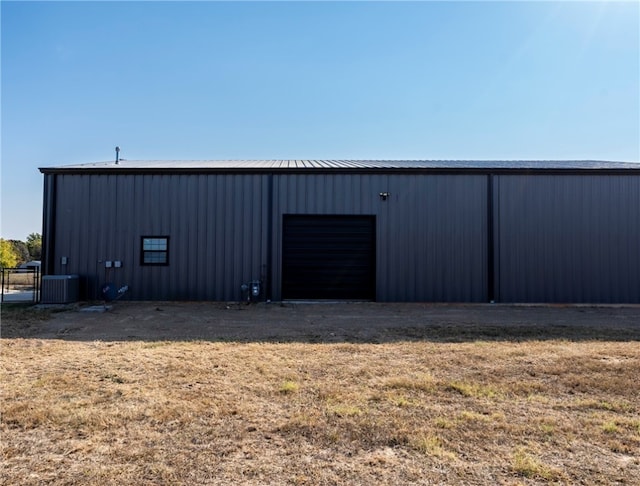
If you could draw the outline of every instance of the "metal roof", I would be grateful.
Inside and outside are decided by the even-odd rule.
[[[195,172],[214,172],[218,171],[231,172],[277,172],[282,171],[286,172],[347,171],[426,171],[486,171],[490,170],[505,171],[541,171],[627,170],[640,171],[640,162],[625,162],[582,160],[492,160],[488,161],[478,160],[146,160],[129,160],[121,159],[117,165],[115,161],[46,167],[39,168],[42,173],[76,172],[178,172],[182,171]]]

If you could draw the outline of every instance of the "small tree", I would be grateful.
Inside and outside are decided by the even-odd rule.
[[[15,253],[18,259],[17,263],[18,265],[26,262],[30,260],[30,255],[29,250],[25,242],[18,240],[8,240],[12,246]]]
[[[27,236],[26,243],[29,253],[31,260],[41,260],[41,253],[42,239],[41,234],[37,233],[32,233]]]
[[[0,238],[0,267],[5,268],[10,268],[15,267],[18,261],[18,257],[14,250],[13,245],[8,241]]]

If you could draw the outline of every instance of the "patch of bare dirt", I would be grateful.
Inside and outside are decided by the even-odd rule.
[[[70,309],[22,309],[18,312],[3,311],[1,333],[4,338],[25,337],[77,340],[194,340],[235,341],[382,342],[409,340],[443,341],[553,339],[640,340],[640,306],[537,306],[483,305],[397,304],[367,303],[316,304],[267,304],[247,305],[243,303],[123,303],[116,303],[107,313],[80,312],[81,306]]]

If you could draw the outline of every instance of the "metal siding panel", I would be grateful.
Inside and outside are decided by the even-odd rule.
[[[216,251],[215,258],[215,265],[214,270],[215,274],[216,290],[215,294],[220,300],[224,300],[225,264],[225,209],[224,203],[225,197],[225,182],[224,178],[220,176],[216,176],[216,192],[215,215],[214,228],[216,228],[214,242]]]
[[[66,220],[71,218],[77,214],[79,216],[77,224],[69,225],[66,229],[64,243],[62,248],[66,252],[64,256],[74,255],[74,258],[69,257],[68,265],[64,266],[60,265],[60,274],[70,274],[83,269],[79,267],[85,259],[85,244],[80,245],[80,241],[84,239],[81,232],[83,223],[87,220],[85,210],[80,202],[83,200],[82,187],[82,180],[78,181],[68,180],[68,184],[65,184],[64,196],[66,201],[63,205],[65,213],[61,216]]]
[[[119,177],[115,176],[109,176],[104,187],[106,198],[105,216],[107,223],[107,228],[106,228],[104,237],[107,258],[112,261],[114,260],[114,256],[113,252],[115,244],[117,231],[118,231],[118,194],[116,181]],[[114,277],[114,275],[110,273],[109,277]]]
[[[251,225],[249,220],[253,217],[251,209],[251,180],[244,181],[242,176],[238,176],[236,180],[234,195],[236,198],[240,217],[237,222],[235,237],[235,251],[237,254],[236,267],[232,289],[240,287],[243,283],[254,279],[259,279],[260,275],[254,275],[254,271],[251,267],[251,254],[247,246],[252,240],[245,240],[245,237],[250,234]]]
[[[129,230],[127,231],[126,238],[128,246],[128,259],[126,263],[128,268],[127,273],[130,290],[129,294],[126,298],[133,298],[140,293],[142,285],[142,276],[139,268],[140,256],[139,241],[137,237],[141,230],[141,225],[138,207],[141,207],[142,195],[141,184],[142,180],[142,176],[136,175],[128,176],[128,185],[129,195],[128,199],[131,203],[129,210],[125,216],[129,222]]]
[[[234,232],[234,227],[236,223],[236,216],[235,218],[232,196],[232,187],[234,175],[225,178],[227,179],[224,189],[223,213],[221,221],[223,221],[224,248],[223,271],[224,278],[223,285],[223,296],[224,300],[231,300],[232,291],[229,287],[230,282],[234,280],[234,256],[233,258],[234,242],[233,238]]]
[[[114,248],[116,236],[115,236],[118,231],[117,222],[117,212],[118,208],[117,201],[118,196],[116,182],[117,176],[112,175],[103,180],[98,181],[105,196],[98,201],[103,201],[103,206],[100,210],[103,218],[102,223],[102,244],[104,260],[114,261]],[[117,271],[113,267],[104,269],[104,277],[100,284],[100,289],[104,283],[112,283],[116,284]]]
[[[334,212],[339,213],[344,213],[349,214],[352,210],[351,211],[347,204],[347,199],[345,195],[346,189],[345,179],[354,179],[352,178],[347,178],[343,176],[339,176],[332,179],[335,181],[335,185],[333,189],[333,194]]]
[[[341,174],[284,174],[276,175],[274,217],[277,222],[274,228],[274,290],[281,288],[282,242],[282,214],[371,214],[377,217],[376,261],[377,299],[383,301],[487,301],[486,240],[486,176],[417,176]],[[379,199],[379,192],[392,192],[389,200],[384,202]]]
[[[67,268],[61,269],[61,273],[74,273],[85,276],[82,284],[84,288],[82,293],[95,297],[99,297],[99,287],[102,279],[97,276],[104,271],[99,263],[98,249],[97,245],[102,242],[100,236],[96,242],[92,236],[100,234],[96,225],[104,222],[94,215],[98,204],[92,201],[94,185],[91,177],[84,177],[69,181],[70,191],[70,202],[73,207],[66,215],[70,218],[66,230],[68,240],[65,250],[65,256],[69,257]]]
[[[254,278],[260,278],[263,240],[261,229],[262,205],[264,201],[261,182],[263,175],[200,175],[207,180],[198,184],[192,182],[183,190],[190,193],[202,191],[204,186],[207,193],[188,197],[189,201],[185,207],[191,208],[195,204],[206,204],[206,211],[202,208],[192,211],[185,211],[181,217],[187,222],[182,223],[183,230],[188,236],[188,241],[183,242],[189,249],[189,256],[186,265],[190,276],[186,284],[190,298],[217,300],[237,300],[241,299],[240,284]],[[193,240],[199,241],[197,245],[193,245]]]
[[[207,274],[206,263],[204,258],[206,253],[206,214],[208,210],[206,206],[207,194],[206,179],[204,175],[199,174],[193,181],[191,190],[194,191],[192,202],[197,208],[197,218],[194,226],[193,237],[195,241],[193,245],[190,264],[195,270],[196,277],[192,279],[192,283],[197,300],[207,300],[206,278]]]
[[[217,179],[214,175],[205,178],[207,187],[207,197],[206,201],[207,211],[205,221],[206,233],[206,250],[203,254],[204,261],[202,263],[205,269],[206,275],[206,287],[207,299],[213,300],[217,300],[217,279],[216,275],[217,269],[217,260],[216,262],[218,232],[216,228],[217,214],[217,206],[216,202],[217,196],[217,186],[216,188]]]
[[[250,270],[262,280],[263,296],[266,300],[267,282],[268,278],[267,271],[267,264],[268,260],[266,255],[268,232],[266,228],[266,215],[269,207],[268,196],[268,176],[252,176],[253,186],[251,204],[249,210],[250,213],[247,219],[248,226],[248,230],[247,234],[251,236],[250,249]]]
[[[245,186],[243,190],[246,194],[243,198],[243,207],[242,232],[240,241],[242,248],[242,263],[240,279],[236,284],[237,286],[244,282],[254,280],[261,280],[261,271],[259,262],[256,262],[256,252],[251,250],[254,243],[260,243],[260,239],[253,232],[254,224],[254,220],[259,220],[262,212],[254,210],[255,192],[260,187],[256,183],[258,178],[254,177],[246,178]],[[244,238],[248,238],[247,242]],[[258,241],[250,241],[254,239]]]
[[[137,299],[239,300],[241,281],[260,277],[266,237],[262,232],[265,204],[266,176],[258,175],[120,175],[60,175],[60,193],[56,218],[61,221],[55,235],[59,250],[54,257],[58,264],[56,271],[60,273],[59,256],[68,256],[73,272],[92,278],[92,298],[97,291],[97,286],[105,281],[104,264],[97,265],[98,260],[121,260],[125,264],[121,270],[112,270],[109,277],[118,285],[127,283],[132,288],[128,298]],[[144,235],[168,235],[170,239],[170,263],[167,267],[140,266],[140,237]]]
[[[177,242],[179,246],[172,251],[176,262],[171,265],[174,267],[171,271],[176,272],[175,263],[178,264],[177,272],[178,276],[176,279],[171,279],[173,284],[172,299],[181,300],[187,300],[189,297],[189,273],[191,269],[189,266],[189,224],[193,217],[191,213],[192,208],[189,208],[187,180],[185,176],[177,176],[176,184],[179,189],[176,194],[176,200],[177,212],[173,213],[176,219],[172,222],[174,228],[178,226],[178,237],[172,237],[174,248]]]
[[[53,229],[54,249],[52,268],[54,275],[61,273],[60,264],[60,258],[65,250],[67,244],[66,240],[68,233],[66,230],[68,223],[68,218],[64,217],[65,212],[64,208],[66,203],[66,198],[69,189],[67,189],[69,177],[61,174],[56,176],[56,190],[54,196],[55,216],[54,214],[55,224]]]
[[[107,183],[112,186],[115,193],[115,206],[113,216],[113,225],[111,235],[111,241],[109,249],[109,259],[113,261],[120,261],[122,266],[119,268],[113,268],[109,279],[119,288],[126,284],[132,289],[132,284],[131,279],[133,267],[133,243],[129,237],[134,228],[132,225],[133,221],[130,215],[133,204],[132,189],[133,191],[133,180],[132,176],[120,177],[115,176]]]
[[[106,199],[107,197],[106,186],[107,178],[103,176],[102,178],[98,177],[89,177],[89,185],[91,193],[91,198],[90,211],[94,220],[100,222],[92,233],[96,237],[89,244],[93,243],[98,269],[95,276],[96,278],[95,287],[98,292],[101,284],[105,283],[106,277],[103,263],[107,258],[106,252],[105,235],[107,228],[107,213],[109,209]]]
[[[501,302],[501,297],[500,279],[501,271],[501,242],[500,238],[501,226],[501,220],[500,213],[501,200],[500,196],[501,178],[494,175],[493,178],[493,188],[492,211],[491,217],[493,224],[493,273],[493,296],[494,302]]]
[[[281,300],[281,276],[282,262],[281,257],[282,218],[282,214],[285,209],[285,205],[283,199],[286,195],[286,176],[274,175],[272,178],[272,195],[273,205],[271,210],[272,232],[271,259],[272,263],[271,274],[271,287],[272,299],[276,301]]]
[[[164,189],[160,184],[169,179],[170,175],[162,179],[155,175],[141,178],[143,199],[142,205],[136,208],[142,216],[141,226],[134,243],[138,248],[138,270],[141,275],[142,285],[139,291],[133,290],[141,299],[148,300],[158,299],[162,300],[170,298],[168,286],[172,283],[167,279],[169,267],[157,267],[141,266],[140,261],[141,257],[140,240],[141,236],[155,236],[170,235],[161,227],[158,213],[162,213],[164,219],[171,221],[171,210],[172,206],[170,193],[166,193],[164,200],[159,200],[158,193]],[[169,244],[169,262],[173,265],[173,254],[176,248],[171,238]]]
[[[187,283],[186,287],[188,294],[184,299],[191,300],[204,300],[203,290],[199,285],[198,281],[201,270],[198,248],[198,242],[200,211],[198,196],[198,183],[199,175],[192,176],[183,176],[186,186],[186,196],[187,201],[185,214],[183,214],[183,218],[187,221],[187,241],[185,246],[189,249],[186,255],[186,275]]]
[[[117,206],[113,188],[109,194],[109,184],[113,185],[113,181],[106,177],[103,184],[98,184],[94,176],[61,176],[57,219],[59,223],[56,234],[56,244],[58,248],[55,255],[55,270],[57,274],[72,273],[83,276],[82,291],[89,298],[98,297],[98,287],[106,278],[103,264],[99,264],[104,249],[116,241],[115,214]],[[59,263],[62,256],[68,257],[68,263],[65,267]]]
[[[233,295],[238,293],[235,291],[245,280],[243,273],[243,268],[244,258],[247,253],[244,247],[245,242],[242,240],[245,215],[244,198],[236,198],[235,195],[242,195],[247,190],[243,186],[242,176],[233,175],[232,178],[232,186],[233,190],[229,193],[231,203],[226,214],[233,214],[234,223],[232,237],[232,246],[231,250],[233,266],[231,273],[232,277],[228,284],[228,300],[235,300]]]
[[[262,207],[266,203],[264,191],[267,185],[262,182],[266,177],[259,175],[218,175],[211,181],[209,186],[216,195],[206,198],[210,201],[209,213],[206,217],[207,244],[202,248],[199,266],[206,274],[212,288],[207,294],[207,298],[218,300],[241,300],[240,284],[261,276],[262,256],[264,237],[261,230]]]
[[[261,235],[261,244],[260,259],[262,266],[264,282],[265,296],[268,299],[273,299],[273,290],[272,286],[273,274],[273,233],[272,229],[273,225],[272,217],[273,209],[273,199],[272,176],[268,175],[261,177],[261,196],[259,206],[261,210],[260,230],[253,233]]]
[[[145,267],[140,265],[140,237],[144,235],[154,235],[161,230],[153,227],[153,214],[149,214],[153,211],[152,198],[152,177],[138,176],[139,188],[141,195],[141,201],[140,205],[136,206],[136,214],[138,218],[139,227],[134,244],[137,249],[137,265],[140,284],[140,288],[134,286],[133,293],[139,298],[145,300],[152,299],[152,293],[154,290],[154,281],[155,275],[153,275],[155,268]],[[170,205],[166,204],[165,206],[159,209],[165,212],[165,217],[169,219],[169,211]],[[162,298],[158,290],[155,290],[158,299]],[[170,247],[170,253],[174,248]]]
[[[87,282],[94,298],[101,298],[101,285],[106,283],[107,277],[104,263],[107,258],[106,251],[105,234],[107,230],[107,212],[111,209],[108,205],[106,188],[107,178],[103,177],[90,176],[83,180],[76,180],[75,183],[85,184],[89,192],[89,203],[83,210],[79,210],[75,221],[81,221],[90,215],[90,233],[86,249],[93,258],[85,255],[81,252],[77,254],[85,266],[84,271],[91,275]],[[95,268],[89,268],[92,262]],[[83,214],[85,210],[87,214]]]
[[[340,212],[337,199],[336,188],[337,182],[344,176],[340,174],[335,175],[326,175],[325,188],[322,192],[325,198],[325,201],[319,201],[319,207],[328,214],[335,214],[336,212]],[[346,209],[341,207],[342,211],[346,211]]]
[[[216,294],[219,300],[225,300],[225,285],[226,279],[225,274],[226,256],[225,252],[226,248],[225,244],[227,235],[226,222],[227,217],[225,204],[226,194],[226,187],[225,185],[227,178],[216,175],[216,215],[214,223],[215,233],[214,242],[215,240],[216,254],[215,260]]]
[[[71,249],[70,247],[75,238],[74,230],[73,226],[69,224],[78,209],[73,207],[73,179],[69,177],[59,176],[57,181],[56,202],[57,215],[55,233],[56,231],[56,256],[54,266],[55,274],[58,275],[65,273],[59,259],[67,254]],[[70,264],[77,264],[77,262],[70,262]]]
[[[389,255],[391,247],[390,242],[389,219],[389,204],[380,199],[379,192],[389,192],[389,176],[385,175],[369,175],[363,180],[362,191],[363,197],[360,198],[364,203],[364,209],[365,213],[377,214],[376,249],[376,300],[381,301],[388,301],[391,291],[389,283],[390,267],[390,257]]]
[[[386,254],[388,259],[387,293],[380,300],[401,301],[479,302],[487,300],[486,237],[486,176],[402,176],[390,175],[389,180],[389,191],[391,195],[387,202],[389,210],[389,221],[386,229],[381,228],[389,237]]]
[[[251,241],[245,241],[244,238],[251,234],[251,218],[259,217],[259,213],[252,213],[253,180],[250,178],[245,181],[238,179],[236,187],[237,194],[246,194],[239,201],[241,212],[240,224],[237,229],[235,241],[236,241],[236,248],[240,249],[238,263],[238,268],[234,282],[234,286],[237,287],[243,283],[255,279],[259,279],[260,275],[252,268],[252,254],[249,245]]]
[[[640,215],[637,214],[640,209],[640,177],[634,178],[635,184],[631,184],[629,180],[629,190],[631,194],[629,198],[631,215],[631,221],[635,220],[635,224],[631,224],[629,227],[628,237],[630,242],[640,242]],[[640,299],[640,252],[630,248],[630,269],[628,273],[628,283],[626,286],[629,298],[627,300],[631,302],[636,301],[632,298]],[[634,267],[636,270],[634,275]]]
[[[54,247],[55,237],[54,231],[56,214],[55,209],[55,202],[54,198],[56,175],[49,174],[45,174],[43,178],[43,208],[42,231],[41,268],[42,276],[54,273],[53,264],[55,260],[55,251]]]
[[[631,176],[561,175],[504,176],[500,177],[500,244],[500,299],[506,302],[570,302],[609,303],[640,302],[640,204],[640,177]]]

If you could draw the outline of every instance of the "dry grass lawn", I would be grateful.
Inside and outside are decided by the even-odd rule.
[[[331,343],[326,344],[192,341],[81,342],[17,338],[2,340],[2,484],[327,484],[523,484],[640,484],[640,347],[637,341],[622,342],[554,340],[449,342],[401,341],[377,344]]]

